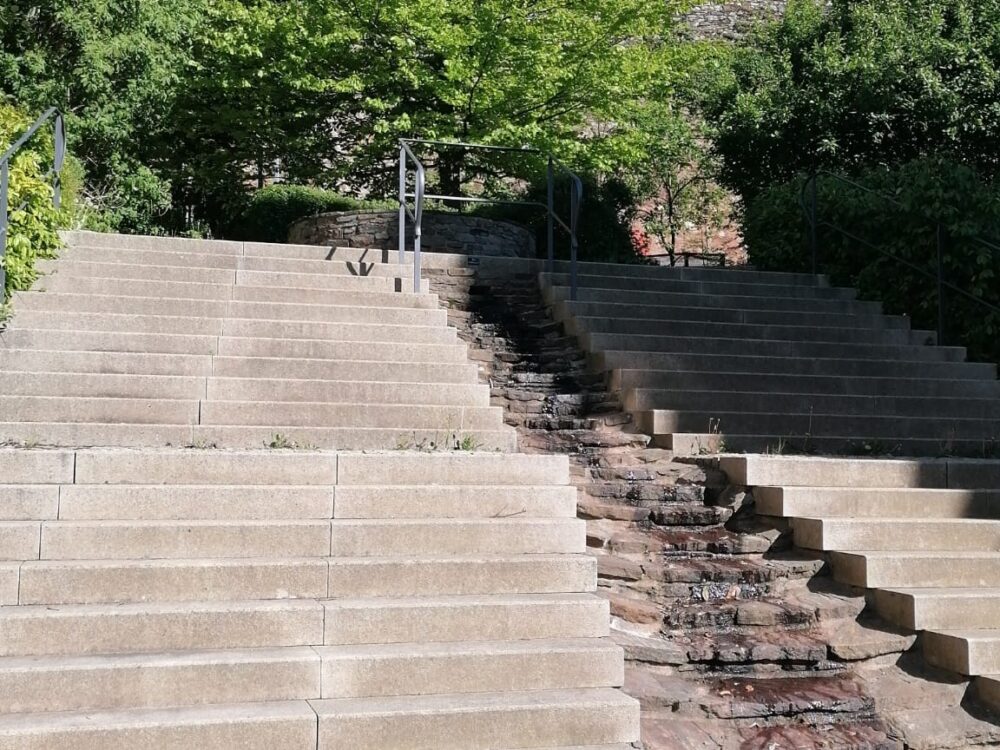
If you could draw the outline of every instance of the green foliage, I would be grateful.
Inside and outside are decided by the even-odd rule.
[[[261,189],[253,194],[227,234],[236,239],[266,242],[286,242],[289,226],[297,220],[309,216],[332,211],[367,210],[395,208],[397,203],[360,201],[323,189],[300,185],[275,184]]]
[[[1000,196],[993,185],[984,182],[969,168],[938,159],[921,159],[891,169],[875,168],[859,173],[857,182],[880,193],[873,195],[830,178],[819,177],[817,206],[820,220],[849,231],[857,240],[821,226],[819,231],[820,265],[839,284],[857,286],[863,297],[883,301],[888,312],[911,315],[917,328],[937,330],[936,225],[939,221],[945,229],[944,280],[996,306],[1000,306],[997,281],[1000,276],[1000,248],[992,250],[973,239],[1000,237]],[[800,202],[803,178],[763,191],[747,208],[745,235],[752,263],[764,270],[809,271],[811,267],[807,225]],[[1000,362],[1000,315],[954,291],[945,291],[946,342],[966,344],[973,357]],[[920,272],[884,254],[889,253],[925,272]]]
[[[0,305],[11,291],[28,289],[37,276],[35,269],[35,259],[54,257],[61,244],[57,231],[67,216],[64,212],[58,211],[52,206],[53,195],[51,186],[44,176],[51,164],[52,157],[52,143],[42,132],[28,144],[13,158],[10,167],[9,222],[6,240],[6,250],[3,261],[6,274],[5,287],[0,293]],[[9,105],[0,103],[0,150],[4,150],[30,126],[33,120]]]
[[[867,167],[897,165],[924,156],[944,156],[975,167],[982,174],[993,177],[1000,166],[996,145],[1000,119],[1000,5],[994,0],[835,0],[828,4],[819,0],[792,0],[783,21],[763,29],[734,54],[727,73],[716,77],[705,102],[708,119],[716,127],[715,145],[725,162],[724,175],[727,184],[748,199],[770,186],[817,167],[850,172]]]

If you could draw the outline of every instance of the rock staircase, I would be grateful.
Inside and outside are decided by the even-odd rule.
[[[515,432],[505,425],[432,295],[399,293],[399,269],[356,251],[344,261],[327,249],[77,234],[33,292],[17,295],[0,354],[0,535],[0,747],[12,750],[176,750],[192,748],[406,750],[624,750],[638,740],[638,704],[616,689],[623,681],[621,648],[608,639],[608,601],[593,594],[596,578],[565,457],[514,454]],[[490,451],[455,451],[478,444]]]
[[[975,680],[969,698],[1000,708],[1000,503],[1000,463],[995,461],[1000,423],[1000,390],[994,364],[966,363],[963,348],[935,346],[932,333],[910,330],[907,318],[882,315],[878,303],[856,301],[854,290],[831,288],[823,277],[709,269],[678,269],[587,265],[580,270],[578,299],[571,301],[564,267],[539,277],[554,314],[573,334],[643,431],[676,454],[694,456],[730,451],[770,453],[762,456],[725,456],[705,463],[725,470],[734,485],[752,488],[758,514],[769,519],[788,519],[796,548],[826,556],[837,581],[867,595],[869,611],[905,634],[917,633],[926,664]],[[913,456],[964,456],[973,458],[879,459],[864,456],[882,453]],[[824,453],[851,457],[815,458],[775,455]]]

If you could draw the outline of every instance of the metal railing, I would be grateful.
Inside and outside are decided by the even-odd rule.
[[[995,313],[1000,313],[1000,307],[946,280],[944,276],[944,260],[948,239],[947,227],[940,221],[929,221],[934,227],[935,238],[936,268],[933,272],[853,233],[831,222],[819,219],[818,177],[822,175],[876,197],[905,211],[904,204],[892,197],[835,173],[824,170],[819,170],[809,175],[800,192],[800,203],[809,225],[809,239],[813,275],[819,272],[819,246],[818,231],[820,227],[825,227],[852,241],[871,249],[905,266],[919,274],[936,282],[937,322],[938,345],[943,345],[945,341],[945,291],[950,291],[970,300]],[[972,236],[962,238],[987,249],[992,253],[1000,253],[1000,246],[979,237]]]
[[[547,217],[547,248],[546,271],[552,273],[554,266],[555,229],[557,224],[568,233],[570,240],[570,298],[577,299],[578,227],[583,197],[583,184],[579,177],[549,154],[534,148],[520,148],[424,139],[400,139],[399,164],[399,264],[405,264],[406,228],[408,219],[414,226],[413,276],[414,292],[420,292],[420,259],[424,200],[434,200],[443,202],[530,206],[544,209]],[[421,145],[439,148],[459,148],[464,150],[544,155],[547,161],[547,202],[503,200],[459,195],[426,194],[426,167],[413,151],[410,145]],[[555,183],[558,170],[570,179],[570,205],[568,222],[563,220],[555,210]],[[415,173],[413,192],[408,192],[408,162],[413,162]],[[415,204],[412,210],[406,202],[412,198]]]
[[[6,279],[6,270],[5,259],[11,214],[24,209],[28,202],[12,209],[9,204],[10,194],[10,165],[13,158],[24,145],[47,123],[51,120],[54,130],[54,152],[53,167],[45,174],[45,179],[51,178],[53,193],[53,205],[57,210],[61,206],[61,173],[65,157],[66,144],[64,119],[61,111],[56,108],[50,108],[37,119],[25,133],[6,150],[0,158],[0,302],[2,302]]]

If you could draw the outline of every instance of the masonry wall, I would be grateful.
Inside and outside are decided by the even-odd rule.
[[[531,232],[518,224],[470,216],[424,212],[422,224],[422,251],[482,256],[535,258],[535,241]],[[333,245],[394,250],[398,248],[398,213],[393,212],[334,212],[308,217],[297,222],[290,228],[288,241],[297,244]],[[413,229],[411,224],[407,229],[407,249],[412,249]]]
[[[741,0],[737,2],[707,3],[697,6],[687,15],[686,20],[694,36],[701,38],[737,38],[744,35],[755,19],[777,16],[783,14],[788,0]]]

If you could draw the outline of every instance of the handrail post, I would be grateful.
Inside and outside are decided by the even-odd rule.
[[[937,335],[938,337],[937,344],[943,347],[945,340],[945,332],[944,289],[945,291],[943,258],[945,249],[946,237],[946,230],[942,223],[938,223],[936,234],[937,295],[938,317]]]
[[[54,123],[54,155],[53,178],[53,205],[56,210],[61,209],[61,174],[64,162],[66,149],[65,129],[63,116],[61,112],[57,112]]]
[[[550,274],[554,272],[554,170],[553,157],[549,154],[547,166],[547,251],[546,272]]]
[[[413,285],[415,294],[419,294],[421,290],[421,250],[422,228],[422,216],[425,188],[425,173],[422,165],[418,165],[416,176],[414,222],[415,229],[413,259]]]
[[[582,187],[578,179],[574,178],[572,186],[571,203],[571,215],[570,232],[571,244],[570,297],[574,302],[577,298],[577,273],[578,251],[578,236],[577,231],[580,208],[580,201],[582,197]]]
[[[9,160],[4,160],[0,165],[0,303],[4,302],[5,296],[6,269],[5,258],[9,225],[8,210],[9,178]]]
[[[818,274],[818,241],[817,232],[818,210],[818,192],[817,187],[818,175],[814,172],[810,177],[810,209],[809,213],[810,233],[810,243],[812,263],[812,275]]]
[[[398,214],[398,238],[399,242],[398,253],[398,264],[403,265],[405,261],[406,225],[405,193],[406,185],[406,153],[405,148],[401,143],[399,154],[399,162],[398,199],[399,203]]]

